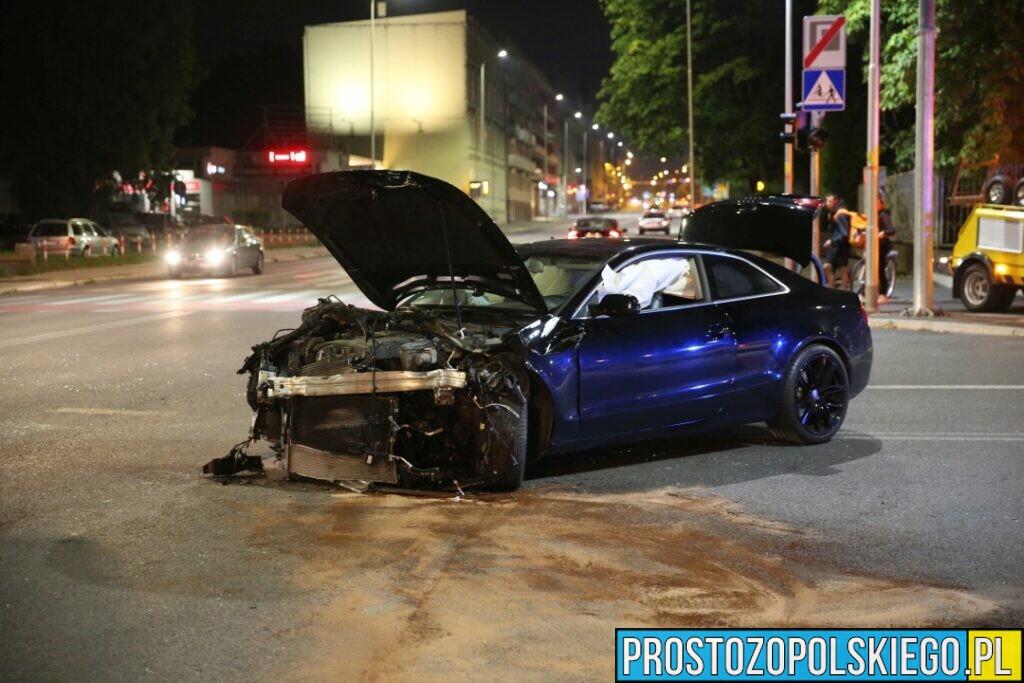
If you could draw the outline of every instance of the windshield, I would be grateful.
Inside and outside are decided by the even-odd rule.
[[[214,240],[222,242],[228,242],[232,240],[234,231],[234,226],[228,225],[202,225],[190,228],[185,237],[186,242],[194,242]]]
[[[606,259],[595,257],[568,256],[553,254],[533,254],[524,261],[538,290],[543,297],[548,309],[553,311],[564,303],[599,271]],[[532,310],[530,306],[516,299],[480,290],[456,288],[454,296],[450,287],[427,290],[414,295],[401,304],[420,307],[429,306],[452,307],[455,295],[461,307],[508,309],[513,310]]]
[[[647,218],[664,218],[664,213],[660,211],[654,210],[650,210],[642,217]]]

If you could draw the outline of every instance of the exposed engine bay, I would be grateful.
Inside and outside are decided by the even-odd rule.
[[[266,440],[289,475],[329,481],[453,490],[475,487],[510,489],[519,485],[525,463],[528,381],[522,370],[522,348],[514,325],[497,320],[496,324],[456,323],[431,309],[405,308],[386,313],[357,308],[331,298],[303,311],[301,325],[254,347],[238,374],[248,374],[247,400],[254,412],[248,439],[203,467],[206,474],[231,475],[244,470],[262,471],[262,459],[245,452],[257,440]]]

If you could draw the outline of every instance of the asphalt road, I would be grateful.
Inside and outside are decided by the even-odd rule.
[[[326,294],[366,303],[332,260],[320,259],[269,265],[263,276],[97,285],[0,298],[0,353],[5,371],[0,402],[0,680],[186,680],[455,678],[584,680],[609,674],[613,626],[713,624],[1020,624],[1024,615],[1024,344],[1020,339],[878,331],[872,386],[852,403],[841,437],[823,447],[797,448],[775,443],[761,426],[624,450],[582,453],[531,465],[523,493],[470,502],[345,494],[326,486],[282,481],[280,476],[223,486],[199,476],[200,465],[245,438],[249,416],[237,370],[250,345],[296,323],[301,310]],[[561,232],[554,223],[551,230],[517,234],[519,242]]]

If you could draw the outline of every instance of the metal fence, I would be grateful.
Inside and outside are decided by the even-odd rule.
[[[910,172],[888,175],[885,194],[885,200],[897,230],[896,242],[913,243],[915,201],[914,190],[914,172]],[[960,227],[971,211],[971,206],[957,206],[948,204],[948,195],[952,182],[952,173],[949,177],[935,176],[935,195],[934,242],[936,247],[949,248],[955,243]],[[864,185],[860,187],[861,206],[866,206],[864,199]]]

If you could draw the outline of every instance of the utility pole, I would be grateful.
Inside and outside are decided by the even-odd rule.
[[[694,155],[694,130],[693,107],[692,62],[691,6],[691,0],[687,0],[686,9],[687,35],[687,77],[688,99],[688,159],[691,181],[691,195],[692,199],[691,208],[696,205],[696,195],[693,189],[698,186],[696,178],[696,165]]]
[[[933,314],[933,272],[934,182],[933,153],[934,137],[934,68],[935,46],[935,0],[920,0],[917,62],[915,171],[914,182],[916,200],[914,230],[914,300],[911,314],[917,316],[929,316]]]
[[[786,0],[785,7],[785,46],[784,103],[784,114],[793,114],[793,68],[792,59],[793,43],[792,0]],[[784,194],[792,194],[794,190],[794,178],[793,174],[794,156],[794,151],[792,143],[786,143],[784,147]],[[787,133],[793,133],[794,129],[791,124],[787,124]]]
[[[563,199],[563,215],[567,217],[569,200],[568,193],[568,167],[569,161],[568,157],[569,147],[569,120],[567,116],[564,122],[562,156],[562,180],[561,184]]]
[[[867,145],[866,166],[864,170],[864,181],[866,196],[867,229],[864,252],[865,268],[865,287],[864,291],[865,307],[869,312],[878,312],[878,242],[879,184],[880,72],[880,0],[871,0],[869,48],[868,96]]]
[[[587,213],[586,206],[586,201],[591,192],[591,188],[588,181],[587,153],[588,137],[588,130],[584,126],[583,135],[583,148],[582,155],[583,165],[582,163],[584,192],[582,193],[583,199],[583,205],[580,213],[585,215]]]

